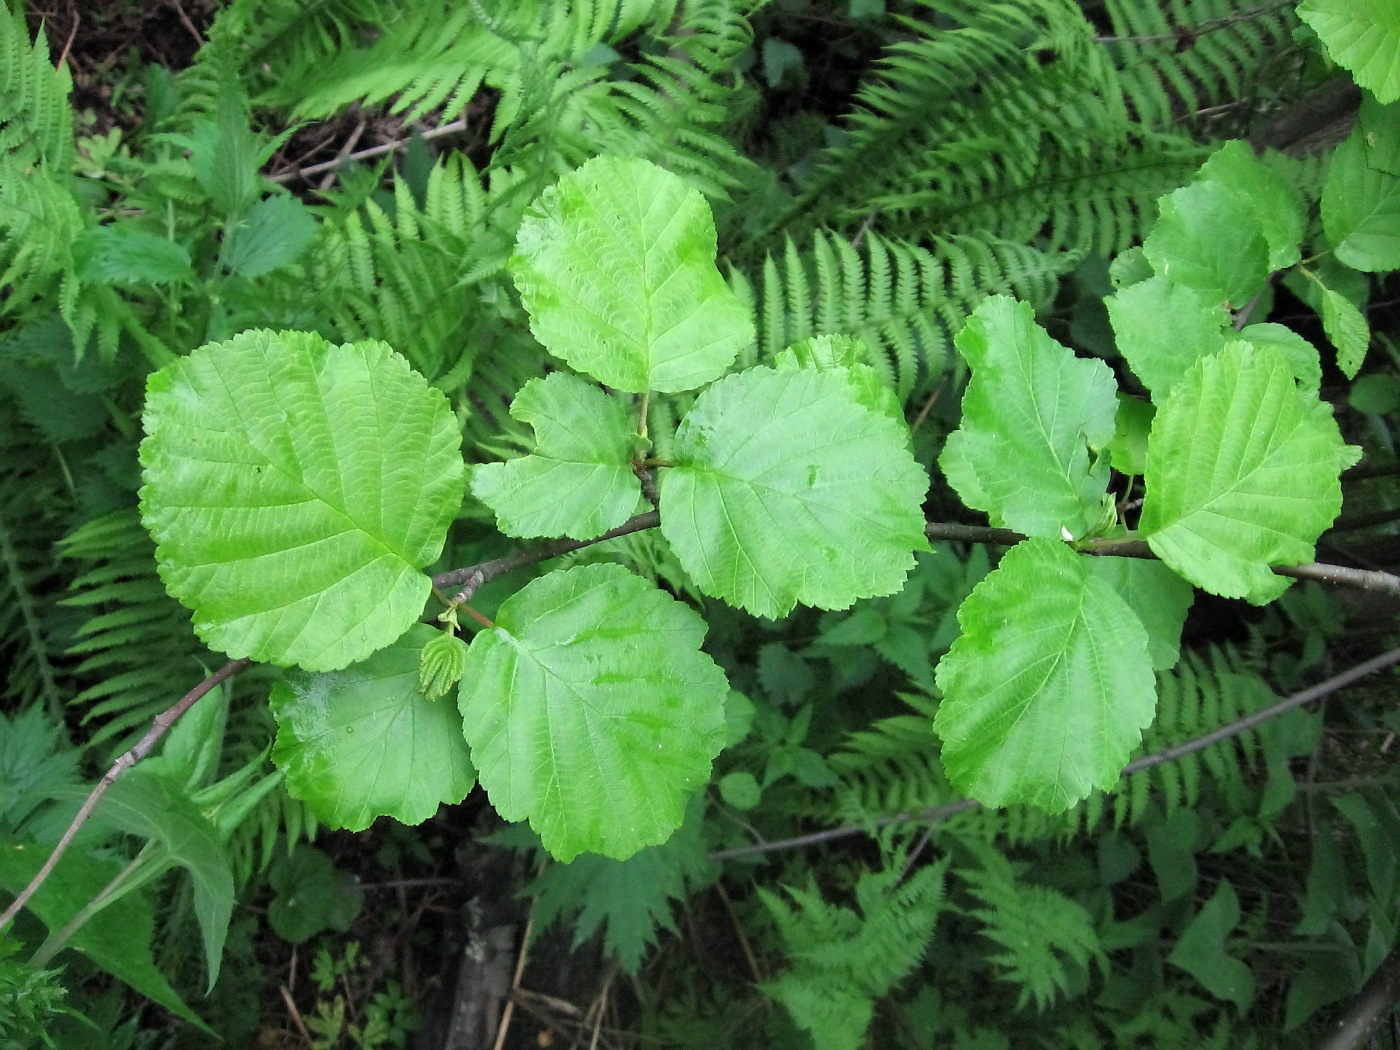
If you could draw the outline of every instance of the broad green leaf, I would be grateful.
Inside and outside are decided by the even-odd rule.
[[[1337,365],[1347,378],[1354,380],[1364,360],[1371,337],[1370,328],[1363,313],[1343,295],[1331,289],[1322,289],[1321,316],[1325,333],[1337,352]]]
[[[221,260],[230,272],[248,278],[258,277],[293,264],[309,249],[317,233],[317,222],[309,209],[299,200],[291,196],[277,195],[260,200],[230,229],[224,242]]]
[[[1106,447],[1112,468],[1127,476],[1139,477],[1145,472],[1147,440],[1155,410],[1150,403],[1120,392],[1118,396],[1118,407],[1115,416],[1115,435]]]
[[[845,335],[818,335],[795,344],[775,355],[774,366],[779,372],[801,367],[819,370],[839,370],[850,382],[855,399],[871,410],[883,413],[903,423],[904,414],[898,398],[890,387],[868,363],[866,347],[860,341]]]
[[[1025,801],[1053,812],[1073,806],[1094,788],[1111,789],[1155,712],[1155,687],[1147,633],[1130,605],[1090,567],[1090,560],[1053,541],[1032,538],[1012,548],[963,603],[957,615],[963,632],[937,667],[936,680],[943,695],[933,726],[942,739],[942,763],[952,783],[989,807]]]
[[[184,782],[168,780],[151,771],[137,767],[109,788],[93,817],[123,831],[146,838],[156,849],[148,862],[160,867],[177,864],[187,869],[192,879],[194,907],[204,946],[210,991],[217,979],[234,897],[233,878],[222,842],[216,830],[186,796]]]
[[[1297,9],[1298,16],[1316,32],[1334,61],[1350,71],[1359,85],[1370,90],[1382,104],[1400,100],[1400,8],[1391,0],[1302,0]]]
[[[1089,570],[1092,575],[1108,584],[1131,608],[1147,632],[1148,647],[1153,671],[1167,671],[1177,664],[1181,632],[1194,596],[1191,586],[1160,562],[1143,559],[1100,556],[1089,559]]]
[[[1367,162],[1372,167],[1393,175],[1400,176],[1400,104],[1381,105],[1370,94],[1363,96],[1358,118],[1367,150]]]
[[[696,613],[617,564],[597,564],[557,571],[532,581],[500,606],[493,629],[481,631],[472,642],[459,694],[466,736],[482,783],[498,812],[508,820],[528,819],[551,854],[563,862],[587,850],[623,860],[646,846],[662,843],[682,823],[687,799],[708,782],[712,760],[725,742],[726,676],[700,648],[706,625]]]
[[[1268,347],[1280,353],[1288,363],[1293,374],[1304,390],[1316,393],[1321,385],[1321,370],[1318,349],[1305,338],[1287,327],[1276,323],[1266,322],[1248,325],[1228,340],[1241,339],[1259,348]]]
[[[1268,269],[1279,270],[1293,266],[1300,258],[1299,243],[1303,238],[1306,213],[1301,195],[1295,187],[1257,155],[1248,143],[1234,139],[1221,147],[1201,167],[1196,180],[1221,184],[1244,195],[1250,202],[1269,247]]]
[[[1215,997],[1235,1003],[1242,1014],[1247,1010],[1253,998],[1255,985],[1253,974],[1248,965],[1228,953],[1227,939],[1239,922],[1241,914],[1236,894],[1228,880],[1222,879],[1214,895],[1201,909],[1183,932],[1167,961],[1187,972]]]
[[[1160,403],[1185,372],[1201,358],[1217,352],[1224,344],[1229,315],[1218,300],[1212,301],[1195,289],[1159,275],[1121,290],[1104,301],[1116,336],[1117,348],[1134,373],[1151,393],[1154,401]]]
[[[299,944],[326,930],[347,931],[363,909],[365,892],[354,875],[338,868],[326,854],[307,843],[300,843],[290,856],[283,858],[270,870],[268,880],[276,895],[267,908],[267,920],[277,936],[292,944]]]
[[[1003,296],[992,296],[976,308],[955,342],[973,372],[962,401],[962,425],[949,437],[938,463],[967,506],[988,512],[993,522],[1032,536],[1061,537],[1064,529],[1077,538],[1085,534],[1098,519],[1107,483],[1107,461],[1091,466],[1089,449],[1101,449],[1113,438],[1117,387],[1110,369],[1100,361],[1080,360],[1037,326],[1031,305]]]
[[[537,437],[536,452],[518,459],[474,467],[471,482],[472,493],[496,512],[498,526],[505,534],[520,537],[567,536],[580,540],[592,539],[623,523],[637,507],[641,486],[631,468],[634,433],[623,404],[594,385],[568,373],[558,372],[531,380],[522,387],[510,407],[511,416],[534,427]]]
[[[913,552],[927,548],[921,505],[929,482],[909,450],[907,426],[857,401],[850,375],[840,368],[778,371],[763,366],[727,377],[700,394],[674,437],[675,464],[661,478],[661,529],[679,561],[701,590],[763,617],[782,617],[798,603],[825,608],[846,608],[857,599],[899,591],[914,563]]]
[[[1358,127],[1333,153],[1321,200],[1321,213],[1324,230],[1340,262],[1359,270],[1371,273],[1400,269],[1400,177],[1370,165],[1364,132]]]
[[[697,388],[721,376],[755,335],[749,313],[716,269],[716,233],[710,209],[703,197],[677,176],[642,159],[607,156],[592,159],[548,189],[526,210],[510,266],[536,338],[553,354],[610,387],[631,392],[675,392]]]
[[[166,284],[196,279],[188,251],[181,245],[169,239],[120,223],[87,229],[72,246],[80,279],[89,283],[127,284],[131,283]]]
[[[1189,581],[1212,593],[1263,604],[1281,595],[1288,581],[1271,573],[1269,566],[1298,564],[1312,559],[1316,538],[1333,520],[1341,507],[1340,470],[1353,461],[1327,405],[1296,387],[1287,362],[1275,351],[1238,341],[1192,368],[1157,413],[1149,441],[1145,500],[1138,528],[1159,557]]]
[[[154,923],[150,902],[144,895],[134,891],[111,901],[74,932],[66,943],[142,995],[213,1036],[212,1032],[184,1002],[157,967],[152,954]],[[75,848],[68,851],[27,905],[52,933],[61,930],[119,874],[125,864],[116,858],[94,856]],[[49,855],[51,846],[28,843],[0,843],[0,884],[11,894],[18,894],[36,874]]]
[[[428,700],[419,689],[421,649],[441,632],[417,623],[401,639],[349,668],[327,673],[289,672],[274,685],[268,702],[279,727],[272,760],[285,772],[288,793],[307,802],[318,818],[329,825],[354,831],[364,830],[377,816],[388,815],[406,824],[417,824],[435,815],[440,805],[460,803],[474,783],[474,772],[461,733],[461,720],[450,699]]]
[[[1261,218],[1249,196],[1220,182],[1196,182],[1159,199],[1160,216],[1143,246],[1158,274],[1176,283],[1197,289],[1207,300],[1242,308],[1264,285],[1269,273],[1269,249]]]
[[[224,343],[207,345],[149,376],[144,417],[142,519],[157,543],[160,575],[170,593],[194,612],[194,629],[208,645],[231,656],[321,671],[344,667],[396,639],[419,616],[432,586],[420,569],[436,560],[462,498],[464,479],[458,426],[445,399],[384,344],[374,340],[334,347],[315,333],[248,331]]]

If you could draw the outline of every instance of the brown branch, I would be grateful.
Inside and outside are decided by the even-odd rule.
[[[132,748],[117,758],[89,795],[43,865],[30,882],[0,917],[0,931],[5,928],[46,880],[81,828],[86,822],[105,793],[123,773],[143,759],[166,732],[195,702],[250,663],[246,658],[229,662],[198,684],[167,710],[155,716],[150,729]]]
[[[1400,945],[1396,945],[1371,976],[1343,1016],[1334,1025],[1331,1033],[1319,1046],[1319,1050],[1361,1050],[1370,1044],[1371,1037],[1400,1001]]]
[[[271,176],[269,180],[275,183],[284,184],[335,169],[349,162],[374,158],[402,149],[411,142],[411,138],[387,143],[337,157],[331,160],[304,167],[299,167]],[[421,139],[430,140],[467,130],[467,121],[463,118],[420,133]]]
[[[1298,707],[1332,694],[1362,678],[1400,662],[1400,647],[1359,664],[1314,686],[1291,695],[1275,704],[1194,739],[1130,762],[1120,773],[1121,778],[1207,748],[1215,744],[1248,731]],[[897,823],[936,823],[954,815],[981,807],[981,803],[971,799],[962,799],[915,813],[902,813],[879,818],[869,822],[844,825],[805,835],[712,852],[709,859],[720,860],[797,849],[863,833]]]

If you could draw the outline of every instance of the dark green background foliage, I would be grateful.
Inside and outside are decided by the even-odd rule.
[[[1399,540],[1400,22],[1383,0],[479,0],[213,0],[157,5],[9,1],[0,16],[0,845],[0,904],[22,890],[97,777],[180,695],[225,661],[201,642],[138,509],[143,400],[211,344],[248,351],[250,328],[303,332],[299,346],[382,340],[417,372],[476,474],[431,573],[481,563],[527,546],[503,534],[502,501],[537,442],[525,404],[555,396],[598,408],[602,445],[633,425],[634,402],[559,376],[537,305],[551,278],[523,272],[516,236],[544,224],[539,195],[599,155],[651,161],[713,210],[720,297],[750,389],[788,389],[797,342],[864,383],[850,417],[903,415],[912,456],[933,482],[922,512],[944,525],[897,593],[766,619],[729,606],[664,519],[667,481],[682,475],[714,393],[658,383],[639,411],[662,481],[663,525],[567,553],[554,567],[647,599],[705,642],[694,671],[720,696],[688,761],[700,768],[724,736],[709,784],[682,799],[667,783],[660,844],[650,828],[561,864],[588,829],[501,824],[482,790],[440,810],[432,784],[389,784],[418,826],[382,816],[358,836],[319,826],[305,785],[318,771],[284,723],[319,687],[313,674],[251,666],[190,711],[156,754],[117,784],[49,882],[0,941],[0,1046],[205,1047],[212,1030],[233,1046],[441,1046],[460,956],[504,927],[507,978],[527,914],[537,938],[506,1044],[726,1048],[1312,1047],[1396,946],[1400,884],[1394,670],[1123,777],[1042,810],[976,779],[990,736],[957,737],[968,664],[1001,637],[987,610],[1006,537],[958,526],[1008,525],[1039,537],[1013,559],[1082,564],[989,481],[1016,488],[988,437],[1042,396],[1060,406],[1121,394],[1115,427],[1074,446],[1093,497],[1069,541],[1133,539],[1147,475],[1143,535],[1180,508],[1151,506],[1153,486],[1177,467],[1145,438],[1154,408],[1189,437],[1198,401],[1166,402],[1239,349],[1199,366],[1181,348],[1239,333],[1281,363],[1272,377],[1363,456],[1342,478],[1342,515],[1320,498],[1318,562],[1395,573]],[[1133,759],[1191,743],[1396,645],[1400,596],[1307,580],[1269,604],[1198,600],[1172,646],[1191,588],[1155,563],[1118,581],[1111,607],[1152,632],[1151,664],[1119,669],[1156,706]],[[1013,327],[1060,360],[1067,388],[997,372],[988,346]],[[415,694],[416,640],[353,671],[370,707],[383,680]],[[518,617],[530,567],[476,591],[480,617]],[[370,789],[331,808],[342,826],[361,828],[391,808]],[[443,746],[458,798],[472,773],[460,736]],[[1262,569],[1236,592],[1263,603],[1284,583]],[[246,390],[227,386],[221,411],[258,420]],[[1159,543],[1153,550],[1205,592],[1215,587]],[[632,466],[613,461],[628,515]],[[999,810],[968,804],[956,784],[1000,802]],[[456,723],[441,706],[417,730]]]

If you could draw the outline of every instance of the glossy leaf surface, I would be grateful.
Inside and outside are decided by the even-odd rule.
[[[1334,248],[1338,260],[1355,269],[1372,273],[1400,268],[1400,177],[1372,165],[1365,135],[1358,129],[1336,149],[1331,159],[1321,201],[1321,211],[1324,229]]]
[[[1371,91],[1381,103],[1391,103],[1400,98],[1400,7],[1391,0],[1302,0],[1298,7],[1298,16],[1313,28],[1335,62],[1351,71],[1357,83]]]

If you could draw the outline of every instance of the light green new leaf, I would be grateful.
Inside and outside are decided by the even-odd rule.
[[[1100,361],[1080,360],[1036,325],[1032,306],[1004,296],[992,296],[979,305],[955,341],[973,371],[962,401],[962,425],[949,437],[938,463],[966,505],[989,513],[993,522],[1032,536],[1060,538],[1066,528],[1075,538],[1084,535],[1098,519],[1107,482],[1107,461],[1090,468],[1089,448],[1102,449],[1114,437],[1117,387],[1110,369]]]
[[[1212,301],[1193,288],[1157,275],[1148,280],[1125,288],[1104,300],[1116,337],[1117,349],[1157,403],[1162,401],[1185,372],[1201,358],[1217,352],[1224,344],[1229,315],[1218,300]]]
[[[533,426],[538,439],[535,453],[509,462],[479,465],[472,473],[471,492],[496,512],[498,526],[505,534],[519,537],[566,536],[581,540],[592,539],[624,522],[637,506],[641,488],[630,466],[634,438],[624,405],[594,385],[568,373],[556,372],[546,377],[533,379],[523,386],[511,405],[510,415]]]
[[[778,353],[773,362],[775,368],[780,371],[802,368],[821,370],[839,370],[850,381],[855,398],[867,408],[887,415],[903,424],[904,414],[898,398],[893,390],[867,362],[867,352],[863,343],[851,337],[842,335],[820,335],[801,341]]]
[[[494,629],[481,631],[472,642],[459,693],[464,729],[481,782],[498,812],[508,820],[528,819],[551,854],[564,862],[587,850],[620,859],[666,840],[682,822],[688,799],[709,780],[712,760],[724,744],[726,676],[701,649],[705,622],[687,607],[616,564],[597,564],[556,571],[532,581],[500,606]]]
[[[1400,7],[1392,0],[1302,0],[1297,9],[1298,16],[1316,32],[1334,61],[1350,71],[1359,85],[1370,90],[1382,104],[1400,100]]]
[[[1147,633],[1132,608],[1089,564],[1091,560],[1056,542],[1032,538],[1009,550],[997,568],[976,586],[957,613],[963,633],[940,662],[935,677],[943,696],[933,726],[942,739],[942,763],[952,783],[989,807],[1028,802],[1050,811],[1062,811],[1087,796],[1093,788],[1111,789],[1155,712],[1155,687]]]
[[[1358,270],[1376,272],[1400,269],[1400,177],[1372,166],[1363,129],[1357,128],[1333,153],[1321,200],[1321,213],[1324,230],[1341,262]]]
[[[1174,282],[1192,287],[1208,300],[1243,307],[1264,285],[1269,273],[1270,248],[1265,236],[1262,219],[1249,196],[1220,182],[1204,181],[1185,186],[1159,200],[1160,217],[1142,247],[1158,273]]]
[[[464,480],[458,427],[445,398],[380,341],[368,341],[336,347],[313,333],[247,331],[224,343],[207,345],[149,376],[140,459],[144,468],[142,519],[158,545],[159,570],[169,592],[194,612],[194,629],[209,646],[233,656],[321,671],[345,666],[398,638],[421,613],[432,583],[420,570],[436,559],[462,499]]]
[[[913,551],[927,549],[921,506],[929,481],[910,453],[907,426],[857,401],[852,380],[844,368],[776,370],[761,366],[727,377],[700,394],[676,433],[673,452],[676,465],[661,478],[661,530],[682,565],[701,590],[762,617],[782,617],[798,603],[833,609],[846,608],[859,598],[898,592],[914,564]]]
[[[419,689],[421,649],[441,633],[424,624],[415,624],[401,639],[351,667],[327,673],[290,672],[274,685],[268,702],[279,727],[272,759],[285,774],[288,793],[307,802],[319,819],[334,827],[363,831],[377,816],[388,815],[406,824],[417,824],[435,815],[440,805],[460,803],[474,783],[474,771],[462,736],[460,716],[448,697],[430,701]]]
[[[257,277],[293,264],[309,249],[317,234],[317,223],[310,210],[299,200],[290,196],[276,195],[259,200],[241,220],[232,226],[224,243],[221,260],[230,272],[249,278]]]
[[[1160,562],[1143,559],[1104,556],[1092,557],[1088,564],[1091,575],[1109,584],[1132,609],[1147,632],[1148,645],[1153,671],[1167,671],[1177,664],[1181,631],[1195,595],[1190,585]]]
[[[1299,243],[1303,238],[1306,214],[1301,194],[1294,186],[1256,154],[1250,145],[1240,140],[1232,140],[1220,148],[1202,166],[1195,180],[1219,183],[1244,195],[1250,202],[1269,247],[1269,270],[1285,269],[1297,263],[1300,257]]]
[[[1304,337],[1283,325],[1269,322],[1248,325],[1228,340],[1241,339],[1258,348],[1269,347],[1280,353],[1288,363],[1295,378],[1304,390],[1316,393],[1321,385],[1321,370],[1319,353],[1316,347]]]
[[[510,266],[537,340],[572,367],[620,390],[675,392],[697,388],[722,375],[754,335],[750,315],[716,268],[716,232],[708,203],[679,177],[645,160],[607,156],[594,158],[543,192],[525,213]]]
[[[1281,595],[1288,581],[1271,573],[1269,566],[1303,563],[1312,559],[1316,538],[1332,522],[1342,505],[1338,473],[1353,459],[1326,404],[1297,389],[1286,360],[1274,350],[1236,340],[1219,353],[1196,364],[1157,413],[1149,440],[1145,500],[1138,528],[1158,556],[1187,580],[1212,593],[1263,604]]]
[[[1201,909],[1183,932],[1168,959],[1169,963],[1187,972],[1214,996],[1234,1003],[1243,1014],[1248,1008],[1254,996],[1255,982],[1249,966],[1228,953],[1227,939],[1240,921],[1241,914],[1236,893],[1228,880],[1222,879],[1214,895]]]
[[[1348,379],[1354,379],[1364,361],[1371,337],[1370,328],[1363,313],[1343,295],[1333,289],[1322,289],[1321,314],[1324,331],[1336,350],[1338,367]]]

